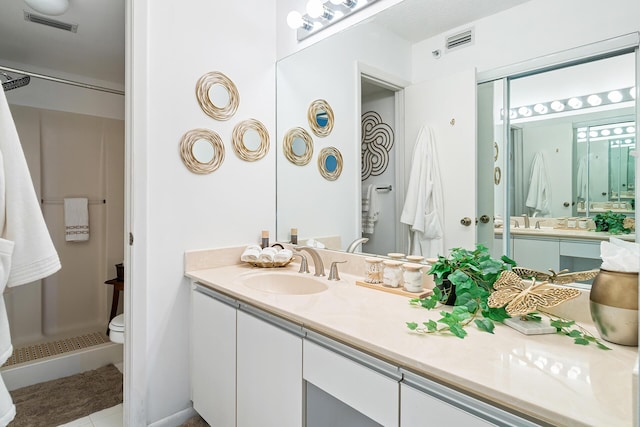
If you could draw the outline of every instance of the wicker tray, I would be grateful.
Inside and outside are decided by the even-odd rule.
[[[292,258],[288,260],[280,262],[272,262],[254,261],[250,261],[247,263],[255,267],[266,268],[273,268],[284,267],[288,265],[292,260]]]

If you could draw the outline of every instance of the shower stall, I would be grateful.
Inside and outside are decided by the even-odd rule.
[[[111,343],[106,334],[113,288],[103,282],[117,276],[115,265],[123,261],[124,244],[124,120],[101,112],[99,106],[94,105],[82,111],[80,106],[69,108],[69,104],[50,102],[57,91],[59,100],[91,100],[93,95],[85,88],[67,87],[35,78],[23,86],[6,93],[10,108],[47,226],[62,265],[61,270],[45,279],[25,285],[7,289],[3,295],[7,309],[14,353],[0,370],[9,389],[63,376],[122,360],[122,346]],[[88,199],[89,240],[75,242],[65,240],[64,198],[83,197]]]

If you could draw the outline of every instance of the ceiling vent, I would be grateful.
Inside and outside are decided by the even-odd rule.
[[[469,29],[454,35],[448,36],[446,39],[446,49],[447,51],[455,49],[473,44],[473,29]]]
[[[44,25],[55,28],[71,32],[76,33],[78,25],[74,24],[67,23],[31,13],[24,10],[24,19],[31,22]]]

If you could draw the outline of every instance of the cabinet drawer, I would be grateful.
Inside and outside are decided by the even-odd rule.
[[[564,256],[582,258],[587,258],[600,259],[600,242],[588,242],[568,241],[560,240],[560,255]]]
[[[320,345],[305,339],[303,345],[303,378],[316,386],[375,421],[385,426],[398,426],[399,402],[399,385],[398,381]]]

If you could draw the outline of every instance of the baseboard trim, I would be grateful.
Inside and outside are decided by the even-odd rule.
[[[173,427],[178,426],[182,424],[190,418],[198,414],[193,407],[188,407],[188,408],[173,414],[160,420],[154,422],[147,427]]]

